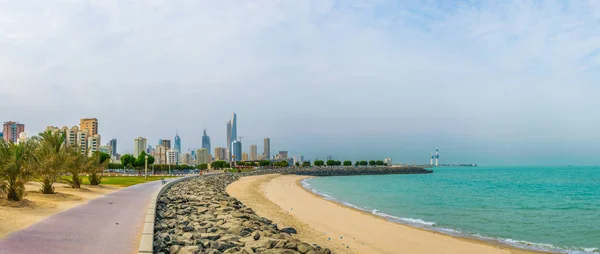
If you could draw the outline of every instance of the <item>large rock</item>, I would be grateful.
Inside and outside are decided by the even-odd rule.
[[[184,246],[186,247],[182,247],[177,253],[178,254],[196,254],[200,252],[202,250],[200,246]]]
[[[297,233],[296,229],[291,227],[286,227],[288,228],[284,228],[279,231],[282,232],[290,234],[297,234]]]

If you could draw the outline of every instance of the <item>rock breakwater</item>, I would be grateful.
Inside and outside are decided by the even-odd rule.
[[[278,173],[319,176],[361,175],[368,174],[406,174],[431,173],[432,171],[419,168],[393,168],[389,167],[367,168],[294,168],[270,170],[259,170],[245,173],[212,175],[193,177],[186,179],[171,186],[158,197],[157,202],[154,235],[154,253],[186,254],[205,253],[240,253],[251,254],[255,253],[280,254],[308,253],[313,254],[327,254],[332,252],[328,249],[300,241],[293,234],[297,231],[293,228],[280,228],[269,220],[259,216],[251,209],[226,193],[226,186],[240,178],[245,176]]]

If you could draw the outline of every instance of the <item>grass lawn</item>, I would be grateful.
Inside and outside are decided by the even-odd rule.
[[[101,180],[101,185],[117,185],[126,187],[142,183],[160,180],[163,178],[173,178],[179,176],[148,176],[148,178],[144,180],[144,176],[104,176]],[[89,185],[89,179],[86,177],[83,178],[83,184]]]

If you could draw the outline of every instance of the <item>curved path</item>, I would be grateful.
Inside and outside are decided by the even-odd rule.
[[[137,252],[147,210],[151,197],[161,186],[160,180],[148,183],[141,184],[122,189],[73,208],[54,215],[27,228],[13,233],[0,241],[0,253],[5,254],[20,253],[109,253],[113,254],[122,253],[128,254]]]

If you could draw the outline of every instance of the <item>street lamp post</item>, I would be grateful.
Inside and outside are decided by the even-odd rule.
[[[145,158],[145,179],[147,179],[148,167],[147,169],[148,161],[148,155],[146,155]]]

